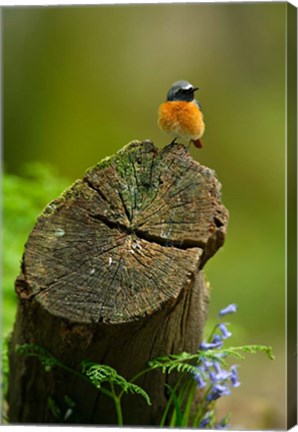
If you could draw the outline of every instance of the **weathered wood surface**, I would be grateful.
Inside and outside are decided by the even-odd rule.
[[[83,179],[77,181],[59,197],[48,205],[38,220],[25,246],[21,273],[16,282],[19,305],[10,351],[11,375],[8,399],[10,422],[55,422],[46,402],[49,396],[62,405],[64,395],[70,396],[76,403],[76,414],[70,421],[88,424],[114,424],[115,418],[110,401],[78,378],[57,370],[47,374],[34,358],[25,359],[14,353],[15,345],[27,342],[39,344],[71,366],[79,369],[80,362],[87,359],[112,365],[128,379],[144,367],[145,362],[158,355],[196,350],[200,340],[207,311],[208,289],[202,269],[207,261],[224,242],[228,216],[221,202],[220,185],[213,171],[194,161],[184,145],[172,144],[160,151],[149,141],[139,142],[135,141],[87,171]],[[165,377],[156,372],[142,378],[139,382],[149,393],[155,403],[149,410],[139,397],[128,398],[125,405],[124,420],[126,424],[152,425],[157,424],[166,401],[164,390]]]

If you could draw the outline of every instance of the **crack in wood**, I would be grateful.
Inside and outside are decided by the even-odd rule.
[[[139,238],[147,241],[151,243],[155,243],[161,246],[169,247],[173,247],[184,250],[192,248],[199,248],[204,249],[206,245],[203,241],[182,240],[178,240],[164,238],[150,233],[139,228],[127,227],[121,223],[112,221],[103,215],[97,214],[98,215],[89,214],[90,218],[101,221],[108,227],[111,229],[117,229],[129,235],[134,235]]]
[[[119,258],[118,264],[113,276],[110,281],[109,285],[106,290],[105,294],[103,298],[99,313],[99,317],[101,317],[103,316],[102,312],[105,307],[109,292],[112,286],[120,268],[122,261],[122,257]]]

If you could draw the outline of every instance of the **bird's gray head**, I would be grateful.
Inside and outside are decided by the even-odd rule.
[[[179,81],[178,81],[173,84],[168,92],[167,97],[167,101],[183,101],[190,102],[194,100],[194,92],[199,89],[198,88],[193,86],[192,84],[187,81],[181,80]]]

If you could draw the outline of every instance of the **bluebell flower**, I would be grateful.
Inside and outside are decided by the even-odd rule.
[[[225,364],[221,362],[221,358],[224,358],[228,355],[224,352],[214,352],[211,361],[202,352],[201,355],[200,362],[196,367],[197,372],[193,374],[194,378],[198,384],[199,389],[206,387],[205,394],[206,408],[208,409],[214,401],[225,395],[230,395],[232,387],[237,387],[241,384],[238,379],[237,366],[232,366],[226,371]],[[224,340],[233,335],[227,328],[227,323],[218,323],[209,339],[203,341],[198,348],[203,351],[211,350],[221,348],[224,344]],[[224,417],[221,421],[216,424],[214,413],[208,412],[205,411],[198,427],[199,428],[213,427],[217,429],[226,429],[228,426],[229,416]],[[237,312],[237,304],[230,304],[230,305],[220,311],[219,316],[220,317]]]
[[[197,381],[199,389],[200,388],[204,388],[206,386],[206,382],[205,382],[200,374],[196,374],[194,377],[195,380]]]
[[[210,423],[210,417],[205,417],[201,422],[198,427],[198,428],[202,428],[206,426]]]
[[[217,381],[217,377],[215,372],[211,370],[209,372],[210,381],[212,382],[216,382]]]
[[[213,362],[213,366],[216,372],[218,373],[222,372],[220,371],[222,370],[219,362]]]
[[[205,359],[204,356],[201,360],[203,364],[204,368],[205,371],[211,367],[212,365],[213,367],[213,362],[209,361],[211,360]]]
[[[236,387],[240,386],[241,383],[239,382],[238,377],[237,367],[235,364],[233,367],[232,365],[230,369],[231,371],[231,383],[232,387]]]
[[[222,339],[221,335],[217,334],[215,334],[214,336],[213,334],[212,343],[217,343],[222,341]]]
[[[194,373],[194,377],[195,381],[197,381],[199,389],[200,388],[204,388],[206,385],[206,383],[203,378],[200,366],[197,367],[198,372],[196,373]]]
[[[223,341],[219,340],[221,341],[216,342],[212,342],[210,343],[206,342],[202,342],[199,347],[199,349],[207,351],[206,350],[212,349],[219,348],[223,346]]]
[[[221,384],[215,384],[211,389],[211,390],[207,396],[207,401],[212,401],[216,400],[222,396],[225,395],[229,395],[231,392],[229,388],[228,387]]]
[[[232,334],[229,330],[228,332],[226,325],[222,323],[221,323],[219,324],[218,325],[218,326],[221,332],[223,340],[224,339],[226,339],[232,336]]]
[[[219,316],[220,317],[221,317],[228,314],[235,313],[237,310],[237,305],[235,304],[231,304],[229,305],[225,308],[221,310],[220,309]]]
[[[214,361],[213,366],[216,372],[215,376],[217,381],[224,381],[230,378],[231,378],[232,373],[222,369],[219,362],[215,362]]]
[[[230,378],[231,378],[231,373],[225,370],[222,370],[220,373],[216,374],[216,379],[219,381],[225,381]]]

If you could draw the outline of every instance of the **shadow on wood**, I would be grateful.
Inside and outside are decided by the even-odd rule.
[[[25,247],[20,275],[16,281],[16,289],[19,299],[18,311],[10,347],[10,377],[8,397],[10,423],[57,423],[48,405],[48,397],[52,398],[59,406],[63,406],[66,395],[75,402],[75,416],[69,419],[70,423],[93,424],[116,424],[114,408],[110,401],[88,384],[60,369],[46,373],[36,359],[23,357],[15,353],[16,344],[36,343],[70,366],[79,370],[82,359],[111,365],[128,380],[144,367],[146,362],[156,356],[184,351],[195,352],[200,341],[208,305],[208,287],[202,269],[206,262],[224,242],[228,216],[226,210],[221,203],[220,186],[213,171],[194,161],[182,144],[172,144],[159,151],[150,141],[135,141],[87,171],[83,179],[77,181],[59,197],[48,205],[37,221]],[[164,386],[167,377],[158,371],[143,376],[137,383],[146,389],[154,403],[151,408],[137,396],[127,398],[124,404],[124,423],[128,425],[157,425],[167,401]]]

